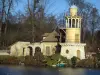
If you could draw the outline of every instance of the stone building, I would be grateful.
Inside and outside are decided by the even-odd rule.
[[[43,40],[39,42],[31,43],[31,45],[28,41],[28,43],[24,42],[19,42],[11,46],[10,53],[11,51],[10,55],[23,56],[29,55],[33,55],[34,57],[35,49],[36,47],[40,47],[41,49],[41,53],[42,51],[43,55],[47,56],[51,56],[51,55],[55,54],[57,43],[58,43],[58,41],[61,46],[61,50],[60,54],[63,56],[69,58],[67,59],[71,59],[74,55],[75,56],[81,59],[85,59],[85,53],[84,46],[86,45],[85,43],[81,43],[81,20],[82,20],[81,16],[79,16],[77,15],[78,9],[78,7],[74,5],[70,7],[70,15],[64,17],[67,17],[65,18],[66,20],[66,27],[64,28],[59,28],[58,31],[58,33],[55,29],[53,32],[49,33],[45,33],[43,36]]]

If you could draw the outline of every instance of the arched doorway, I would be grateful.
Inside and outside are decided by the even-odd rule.
[[[35,54],[37,52],[41,52],[41,48],[39,47],[35,47]]]
[[[77,57],[80,58],[80,50],[77,50]]]
[[[33,54],[33,48],[30,46],[28,46],[29,50],[29,55],[32,56]]]

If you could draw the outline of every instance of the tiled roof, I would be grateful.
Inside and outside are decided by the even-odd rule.
[[[55,30],[51,33],[49,33],[49,34],[46,38],[41,41],[46,42],[57,42],[58,41],[56,37],[55,39],[55,36],[59,36],[57,32]]]

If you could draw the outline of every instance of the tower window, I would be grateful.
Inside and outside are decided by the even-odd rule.
[[[69,28],[71,28],[71,19],[69,19]]]
[[[76,19],[76,28],[78,28],[78,19]]]
[[[75,28],[75,19],[73,19],[72,22],[72,27]]]

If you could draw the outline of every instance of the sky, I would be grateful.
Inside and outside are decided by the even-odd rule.
[[[68,4],[67,4],[66,0],[50,0],[49,4],[48,4],[49,5],[48,8],[46,9],[47,11],[46,12],[48,12],[50,14],[52,13],[53,15],[58,15],[58,14],[61,14],[61,13],[66,12],[68,11],[68,8],[69,8]],[[21,0],[21,2],[18,3],[18,5],[16,5],[17,8],[15,9],[15,11],[19,11],[20,10],[21,12],[25,12],[26,4],[27,4],[27,0]],[[99,11],[100,12],[100,0],[86,0],[88,2],[92,3]],[[50,5],[51,5],[51,6]],[[50,6],[50,7],[49,7]]]
[[[99,11],[100,13],[100,0],[86,0],[89,2],[93,4]]]
[[[54,14],[58,14],[63,12],[67,10],[68,6],[67,2],[64,0],[50,0],[50,1],[46,10],[46,12]],[[27,0],[21,0],[21,1],[17,6],[16,4],[17,9],[16,7],[15,11],[19,11],[20,9],[21,12],[25,12],[25,7],[27,3]]]

